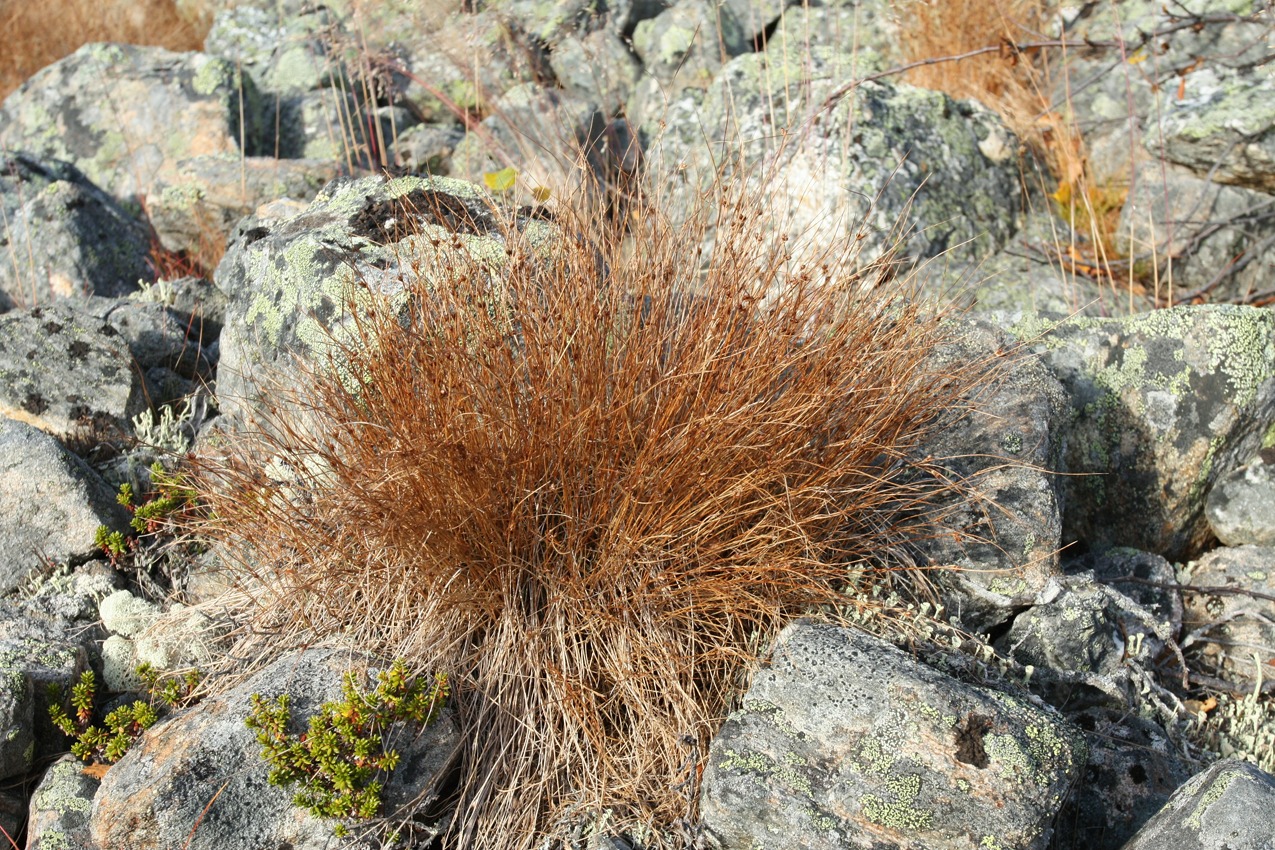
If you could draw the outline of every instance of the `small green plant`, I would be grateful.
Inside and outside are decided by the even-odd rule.
[[[186,515],[195,505],[195,492],[185,481],[180,472],[168,472],[158,460],[150,468],[153,489],[141,505],[134,506],[135,496],[132,486],[127,482],[122,484],[116,498],[118,503],[131,512],[130,532],[113,531],[105,526],[99,526],[95,534],[95,544],[117,565],[126,554],[137,547],[140,538],[160,534],[172,522]]]
[[[431,684],[421,677],[409,677],[405,663],[401,659],[379,674],[376,688],[368,694],[360,691],[355,673],[345,674],[342,701],[324,703],[319,713],[310,718],[307,733],[294,736],[287,731],[293,717],[287,693],[270,700],[254,693],[251,712],[246,722],[264,748],[262,755],[272,768],[267,781],[279,787],[301,784],[293,802],[320,817],[339,819],[367,819],[375,816],[381,808],[382,777],[396,767],[400,753],[386,747],[386,736],[395,724],[404,723],[423,728],[436,718],[448,693],[447,677],[437,674]],[[338,824],[335,831],[339,837],[348,833],[344,824]]]
[[[194,692],[200,680],[199,671],[190,671],[178,678],[171,678],[161,682],[161,674],[145,663],[136,668],[137,675],[148,690],[148,700],[135,700],[131,705],[121,706],[108,713],[103,720],[104,726],[92,725],[98,686],[95,675],[90,669],[83,672],[78,683],[73,686],[69,702],[74,713],[69,714],[63,702],[60,690],[56,685],[50,687],[50,716],[53,724],[74,740],[71,749],[72,754],[84,761],[112,764],[122,758],[142,732],[156,723],[161,715],[161,708],[185,707],[195,701]]]

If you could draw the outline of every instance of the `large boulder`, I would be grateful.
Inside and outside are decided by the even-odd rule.
[[[834,849],[887,847],[941,850],[995,846],[1042,849],[1048,841],[1051,821],[1085,762],[1083,741],[1062,718],[1016,697],[958,682],[874,637],[839,627],[799,622],[781,633],[737,712],[732,713],[712,743],[703,779],[701,814],[710,845],[725,848],[797,847]]]
[[[218,391],[223,413],[247,413],[252,409],[265,382],[295,367],[294,356],[315,364],[350,320],[346,305],[374,297],[394,298],[403,291],[406,277],[438,274],[440,261],[451,249],[499,263],[505,259],[504,216],[496,212],[491,199],[475,185],[447,178],[370,178],[333,182],[301,214],[282,219],[245,219],[214,280],[230,300],[221,340]],[[512,222],[534,242],[546,242],[556,231],[553,225],[534,217],[516,215]]]
[[[268,768],[254,733],[245,723],[254,693],[269,699],[289,693],[294,721],[293,735],[305,728],[304,719],[318,712],[322,703],[340,699],[343,672],[367,667],[369,659],[334,650],[314,649],[283,658],[239,686],[154,725],[106,775],[93,804],[90,829],[97,846],[123,850],[184,847],[193,850],[275,850],[283,845],[298,850],[333,850],[344,845],[334,834],[334,822],[320,819],[293,804],[293,790],[267,784]],[[449,766],[459,739],[453,713],[444,713],[424,734],[400,748],[401,764],[384,793],[389,812],[437,784]]]
[[[1269,813],[1275,805],[1275,777],[1249,764],[1227,759],[1217,763],[1198,774],[1180,788],[1159,813],[1124,846],[1125,850],[1267,850],[1275,846]]]
[[[55,298],[90,294],[117,296],[137,290],[139,280],[152,277],[147,261],[149,245],[145,229],[111,198],[69,163],[41,159],[21,152],[0,156],[0,216],[5,224],[0,232],[0,247],[7,259],[0,266],[0,309],[44,304]]]
[[[1258,451],[1264,431],[1275,417],[1275,315],[1272,311],[1238,306],[1178,307],[1124,318],[1073,318],[1054,324],[1037,321],[1020,322],[1014,333],[1032,343],[1068,392],[1072,409],[1066,453],[1066,477],[1060,482],[1064,492],[1063,543],[1081,541],[1093,549],[1125,545],[1177,559],[1199,553],[1211,537],[1204,513],[1205,497],[1217,480]]]
[[[1275,448],[1267,448],[1251,461],[1228,474],[1210,490],[1206,503],[1206,514],[1211,528],[1220,541],[1227,546],[1253,545],[1275,547]]]
[[[63,437],[105,436],[126,433],[131,426],[131,418],[146,408],[144,386],[134,368],[130,350],[117,330],[79,302],[62,301],[47,306],[11,312],[0,317],[0,412]]]
[[[128,518],[105,483],[82,459],[66,450],[55,438],[27,424],[0,417],[0,595],[11,592],[32,573],[48,565],[90,555],[96,550],[95,534],[102,525],[117,529],[127,527]]]

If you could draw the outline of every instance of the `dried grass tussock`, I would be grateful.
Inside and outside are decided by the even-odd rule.
[[[917,447],[952,418],[987,371],[978,364],[940,375],[930,356],[949,328],[894,276],[888,258],[857,267],[853,236],[813,257],[792,258],[748,196],[725,191],[676,229],[655,212],[632,221],[627,235],[565,203],[555,213],[560,236],[551,251],[531,246],[510,227],[503,260],[476,260],[455,244],[444,263],[421,269],[404,296],[356,312],[354,342],[333,342],[332,362],[310,370],[302,388],[274,397],[270,426],[203,471],[216,536],[253,555],[238,567],[250,630],[235,655],[334,637],[450,675],[465,737],[452,837],[457,847],[529,848],[603,812],[611,828],[643,830],[651,847],[667,843],[660,830],[693,821],[699,761],[763,645],[783,624],[821,604],[868,605],[860,591],[900,578],[908,537],[928,533],[940,482]]]

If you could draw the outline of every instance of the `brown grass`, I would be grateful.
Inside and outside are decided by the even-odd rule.
[[[51,2],[32,2],[28,0],[0,0],[0,30],[3,34],[3,45],[0,49],[0,98],[5,97],[38,70],[72,53],[85,43],[113,42],[160,46],[177,51],[200,50],[212,20],[207,13],[190,20],[179,14],[173,0],[55,0]]]
[[[938,374],[930,356],[946,328],[888,268],[888,258],[856,270],[852,238],[805,262],[787,255],[754,204],[730,191],[676,229],[655,213],[632,222],[632,238],[622,239],[564,205],[556,217],[564,235],[550,256],[507,231],[508,257],[486,265],[453,245],[446,260],[421,270],[404,303],[358,312],[354,343],[334,343],[334,368],[311,369],[303,389],[275,394],[267,429],[235,445],[231,459],[208,461],[202,479],[214,512],[208,528],[234,551],[254,553],[237,569],[251,635],[236,654],[339,636],[363,648],[450,673],[466,738],[452,839],[460,847],[525,848],[605,811],[616,829],[645,829],[651,846],[668,844],[660,831],[694,817],[698,758],[735,697],[759,648],[785,623],[825,603],[869,605],[862,592],[890,577],[910,536],[927,533],[930,498],[939,491],[916,447],[948,421],[985,368]],[[702,240],[714,221],[721,225],[711,249]]]

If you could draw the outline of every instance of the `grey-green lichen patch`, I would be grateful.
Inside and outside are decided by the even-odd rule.
[[[780,764],[761,752],[738,752],[729,748],[723,750],[721,760],[717,763],[720,770],[745,774],[751,776],[765,787],[776,781],[797,793],[809,797],[812,793],[811,781],[796,768],[802,765],[803,760],[799,759],[795,763]]]
[[[1199,829],[1201,825],[1201,819],[1208,809],[1224,795],[1227,789],[1239,774],[1238,771],[1221,771],[1213,780],[1209,787],[1200,798],[1192,813],[1185,821],[1186,825],[1195,829]]]
[[[886,788],[895,795],[893,800],[886,800],[874,794],[866,794],[862,799],[862,808],[864,815],[869,821],[901,831],[915,831],[932,828],[934,821],[934,812],[916,807],[916,802],[921,790],[921,776],[916,774],[909,774],[889,778],[886,782]]]

